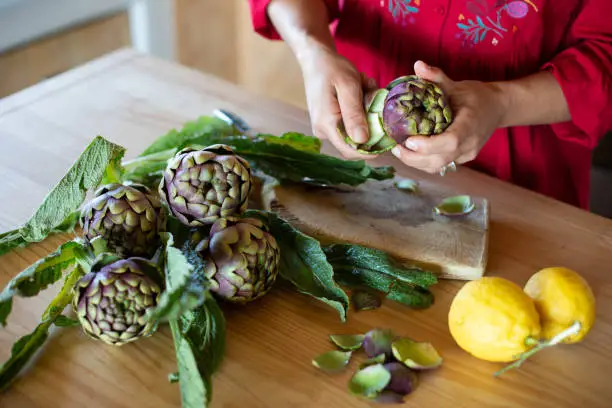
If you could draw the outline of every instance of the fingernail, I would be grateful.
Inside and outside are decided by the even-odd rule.
[[[357,127],[359,128],[355,128],[353,133],[351,137],[352,140],[357,143],[364,143],[368,141],[368,135],[366,129],[361,127]]]
[[[393,155],[399,158],[401,154],[399,146],[394,146],[391,151]]]
[[[411,140],[407,141],[406,140],[405,145],[406,147],[411,150],[415,150],[415,152],[418,148],[418,144],[417,144],[413,141],[409,141]]]

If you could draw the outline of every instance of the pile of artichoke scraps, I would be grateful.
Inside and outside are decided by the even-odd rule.
[[[225,322],[222,308],[223,302],[249,304],[268,293],[280,278],[290,282],[300,293],[312,296],[336,310],[344,323],[351,303],[358,310],[377,308],[384,297],[414,308],[428,308],[434,300],[428,288],[438,282],[434,273],[400,264],[380,250],[341,242],[325,246],[273,212],[260,210],[253,200],[258,183],[299,183],[355,186],[370,180],[386,180],[394,177],[393,167],[370,167],[363,161],[348,161],[320,153],[320,140],[295,132],[279,136],[262,134],[249,138],[217,118],[204,116],[158,138],[135,159],[123,160],[126,149],[97,135],[65,175],[48,194],[29,220],[20,228],[0,234],[0,254],[41,241],[53,234],[74,233],[71,239],[15,276],[0,294],[0,323],[6,327],[14,297],[32,297],[63,278],[63,284],[32,332],[15,341],[9,359],[0,368],[0,388],[7,388],[48,338],[50,327],[78,327],[93,340],[117,347],[155,334],[160,324],[168,324],[173,334],[178,371],[169,375],[170,380],[179,383],[184,408],[208,406],[212,393],[211,377],[222,364],[225,344]],[[63,314],[70,305],[75,315]]]

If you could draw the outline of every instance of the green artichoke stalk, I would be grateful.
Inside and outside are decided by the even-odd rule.
[[[159,232],[165,231],[167,218],[158,196],[145,186],[138,184],[125,185],[121,184],[109,184],[99,188],[96,192],[95,197],[82,208],[80,220],[84,236],[89,242],[99,237],[104,238],[109,251],[123,257],[135,256],[152,257],[160,244]]]
[[[162,289],[163,280],[161,274],[155,265],[143,258],[134,257],[126,259],[121,259],[115,256],[102,256],[93,266],[90,272],[80,279],[74,287],[73,308],[84,332],[92,338],[102,341],[107,344],[119,346],[153,334],[157,328],[157,322],[147,319],[147,313],[155,308],[158,302]]]
[[[197,230],[192,234],[190,241],[193,248],[204,262],[204,275],[210,280],[210,290],[221,298],[234,303],[247,303],[262,297],[271,289],[278,275],[280,260],[280,251],[274,236],[270,234],[266,226],[261,220],[253,218],[219,218],[212,226],[208,235],[201,230]]]
[[[433,136],[442,133],[453,122],[453,115],[450,104],[445,94],[435,83],[421,79],[414,75],[397,78],[388,84],[386,88],[379,89],[371,94],[365,100],[366,117],[369,130],[369,140],[362,144],[357,144],[350,139],[341,123],[337,130],[344,138],[346,142],[360,152],[366,154],[379,154],[391,150],[397,143],[402,143],[408,138],[415,135]]]
[[[213,224],[217,219],[241,214],[247,209],[248,199],[252,189],[252,173],[249,163],[241,157],[235,154],[229,146],[218,144],[198,150],[191,148],[186,148],[177,153],[174,158],[169,161],[159,187],[160,195],[172,214],[182,223],[188,226],[205,226]]]

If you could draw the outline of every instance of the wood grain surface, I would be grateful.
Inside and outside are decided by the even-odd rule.
[[[451,299],[464,282],[445,280],[434,287],[435,305],[419,312],[389,301],[380,310],[349,314],[349,321],[342,325],[334,311],[312,298],[280,286],[251,307],[225,308],[228,325],[227,357],[214,382],[214,408],[248,407],[366,407],[370,405],[349,395],[346,386],[350,371],[333,377],[318,371],[311,365],[311,358],[331,348],[328,334],[364,332],[374,327],[389,327],[397,333],[432,342],[446,360],[440,369],[421,377],[421,385],[404,406],[423,408],[494,407],[602,407],[611,407],[612,329],[612,221],[463,168],[442,178],[404,168],[388,154],[372,163],[396,165],[400,176],[427,180],[448,188],[488,199],[491,205],[488,275],[506,277],[521,285],[540,268],[557,264],[576,269],[592,284],[598,308],[596,325],[583,343],[543,351],[520,369],[496,379],[491,375],[501,366],[477,360],[457,347],[447,329],[447,314]],[[273,101],[254,98],[252,94],[213,77],[125,50],[81,67],[0,101],[0,230],[5,230],[23,223],[95,135],[100,134],[129,148],[127,157],[134,157],[158,135],[217,108],[227,108],[241,115],[262,131],[277,133],[291,130],[309,133],[307,112]],[[32,366],[9,390],[0,395],[0,407],[53,408],[85,408],[181,407],[178,386],[167,381],[167,374],[177,370],[169,328],[163,326],[155,336],[117,349],[89,340],[76,329],[57,329]],[[58,288],[54,286],[35,299],[17,299],[7,327],[0,329],[0,358],[7,359],[13,341],[34,328],[47,302]],[[66,238],[56,237],[0,257],[0,283],[4,286],[12,276],[57,247]],[[324,151],[336,154],[327,144]]]
[[[474,210],[467,214],[459,216],[436,215],[433,210],[443,199],[461,194],[461,191],[440,188],[434,182],[418,180],[418,190],[410,193],[398,189],[394,183],[402,178],[396,178],[383,181],[370,181],[356,187],[326,188],[293,184],[285,184],[266,189],[262,199],[265,209],[277,212],[305,233],[314,237],[325,243],[346,242],[384,250],[405,264],[423,267],[446,279],[474,280],[484,275],[487,261],[489,219],[489,201],[481,197],[473,197]]]

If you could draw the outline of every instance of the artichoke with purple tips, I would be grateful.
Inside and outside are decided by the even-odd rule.
[[[93,199],[83,206],[80,220],[84,236],[89,242],[100,237],[105,240],[108,250],[122,257],[136,256],[151,257],[159,247],[160,243],[159,232],[165,231],[167,216],[161,205],[158,195],[145,186],[138,184],[109,184],[101,187],[97,190]]]
[[[90,271],[78,281],[74,288],[73,308],[84,332],[92,338],[102,341],[107,344],[119,346],[153,334],[157,328],[157,323],[147,318],[147,314],[156,307],[162,290],[163,279],[161,274],[155,265],[143,258],[135,258],[121,259],[115,256],[103,256],[93,266]]]
[[[190,239],[193,249],[204,262],[204,274],[209,281],[211,291],[224,300],[236,303],[246,303],[258,299],[267,293],[273,285],[279,272],[280,256],[279,248],[273,235],[269,233],[267,226],[261,220],[254,218],[219,218],[212,226],[208,234],[201,230],[195,230]]]
[[[424,80],[414,75],[400,77],[394,80],[385,88],[379,89],[368,96],[365,102],[366,118],[369,130],[370,139],[362,144],[357,144],[350,139],[342,125],[338,126],[338,131],[344,138],[346,142],[361,153],[368,154],[378,154],[391,150],[397,143],[402,143],[408,138],[415,135],[431,136],[440,134],[449,127],[453,120],[453,113],[449,102],[444,92],[435,83]]]
[[[252,187],[252,172],[249,163],[241,157],[235,154],[229,146],[217,144],[202,149],[186,148],[177,153],[168,163],[159,187],[160,195],[171,213],[184,225],[197,227],[210,225],[220,218],[239,215],[246,210]]]

